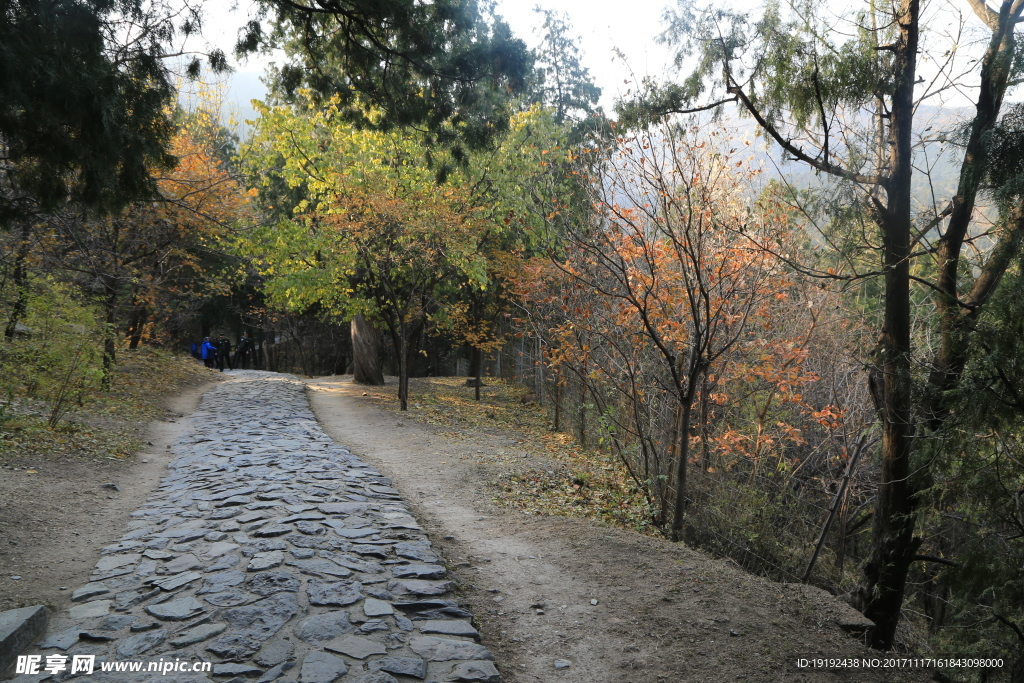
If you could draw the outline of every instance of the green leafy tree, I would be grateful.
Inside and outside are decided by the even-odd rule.
[[[473,153],[461,170],[439,186],[424,158],[422,144],[414,130],[371,131],[352,126],[338,103],[323,109],[311,103],[305,111],[287,107],[263,107],[260,132],[244,155],[247,170],[269,196],[279,196],[282,187],[303,189],[303,198],[295,202],[292,214],[246,236],[242,248],[260,261],[273,301],[293,311],[321,307],[347,317],[362,316],[387,328],[398,356],[402,397],[406,396],[409,334],[428,322],[479,346],[492,342],[495,332],[488,320],[503,300],[502,274],[523,251],[543,248],[547,222],[534,211],[533,196],[555,188],[555,180],[546,177],[551,162],[567,154],[549,112],[538,107],[512,118],[509,133],[492,149]]]
[[[250,171],[266,180],[275,175],[291,185],[305,184],[309,196],[296,205],[293,216],[268,229],[251,233],[249,251],[261,262],[272,300],[290,310],[302,311],[316,305],[349,317],[362,314],[385,325],[391,335],[399,366],[399,397],[404,410],[408,404],[409,338],[413,326],[421,324],[433,305],[440,283],[454,276],[478,281],[487,276],[482,257],[475,252],[475,235],[482,225],[457,186],[435,186],[433,174],[423,161],[422,149],[411,131],[376,132],[358,129],[346,122],[337,102],[326,108],[297,112],[288,107],[261,110],[263,127],[249,159]],[[256,150],[267,153],[266,162],[283,161],[283,166],[271,169],[264,166]]]

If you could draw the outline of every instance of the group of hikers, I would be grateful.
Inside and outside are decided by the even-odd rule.
[[[222,335],[216,341],[210,337],[204,337],[201,344],[193,343],[191,349],[193,357],[203,361],[205,366],[212,369],[216,368],[223,372],[226,366],[229,370],[237,368],[248,369],[250,358],[256,350],[247,332],[243,333],[239,339],[235,351],[234,358],[231,357],[232,345],[226,335]]]

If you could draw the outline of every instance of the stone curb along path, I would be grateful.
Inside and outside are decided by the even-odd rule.
[[[287,375],[254,371],[235,371],[232,380],[209,391],[192,417],[192,429],[175,444],[170,472],[144,506],[132,514],[128,532],[114,545],[104,548],[89,583],[73,591],[74,606],[57,620],[49,635],[27,654],[42,654],[41,674],[16,676],[15,681],[76,680],[103,683],[140,683],[147,681],[255,683],[378,683],[470,681],[499,682],[492,654],[481,645],[469,613],[452,598],[455,586],[391,481],[333,442],[320,428],[309,407],[302,383]],[[211,673],[101,673],[101,661],[150,661],[213,662]],[[74,654],[96,655],[94,674],[69,673]],[[45,674],[48,655],[67,656],[65,671]]]

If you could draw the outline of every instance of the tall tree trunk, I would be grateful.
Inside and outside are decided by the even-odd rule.
[[[681,412],[677,427],[678,432],[674,435],[676,444],[677,464],[675,481],[676,487],[671,534],[672,540],[677,542],[682,540],[686,509],[687,485],[687,468],[689,455],[690,435],[690,426],[692,409],[693,391],[689,389],[686,396],[682,397],[680,408]],[[694,381],[689,381],[690,386],[694,385]]]
[[[136,301],[132,311],[132,315],[129,327],[129,339],[130,337],[129,349],[135,350],[140,343],[147,316],[147,309],[146,305],[140,302]]]
[[[474,380],[474,396],[476,401],[481,401],[482,373],[482,367],[483,363],[482,358],[482,353],[479,348],[475,347],[473,349],[473,354],[475,369],[473,372]]]
[[[351,329],[354,381],[357,383],[376,386],[384,385],[384,379],[379,351],[379,334],[375,326],[363,314],[357,314],[352,318]]]
[[[104,342],[102,359],[103,375],[101,384],[105,391],[109,391],[112,385],[112,375],[116,360],[117,316],[117,306],[118,294],[116,281],[109,277],[103,277],[103,283],[106,290],[104,301],[105,317]]]
[[[559,432],[561,428],[560,422],[561,410],[561,391],[560,376],[555,373],[555,403],[554,410],[553,431]]]
[[[29,252],[29,244],[31,232],[31,224],[27,220],[21,224],[21,238],[15,258],[15,263],[12,280],[15,293],[15,300],[6,324],[4,334],[7,339],[11,339],[15,336],[18,324],[24,317],[27,311],[28,299],[28,278],[27,263]]]
[[[398,395],[401,411],[408,411],[408,403],[409,367],[408,349],[409,345],[408,340],[408,325],[404,320],[399,322],[398,327],[398,332],[397,347],[399,378]]]
[[[919,20],[919,0],[902,0],[898,18],[899,37],[895,47],[894,72],[896,87],[892,102],[890,137],[890,176],[885,188],[889,206],[877,209],[883,236],[885,279],[884,325],[880,341],[883,374],[882,417],[883,438],[880,482],[875,506],[872,550],[864,568],[864,578],[860,591],[864,614],[876,624],[870,636],[871,646],[888,651],[892,646],[904,597],[906,580],[910,565],[921,540],[914,537],[914,492],[910,479],[910,460],[914,427],[912,422],[910,285],[909,259],[910,251],[912,154],[911,145]]]
[[[959,380],[967,361],[967,329],[988,299],[1018,246],[1022,224],[1019,206],[1004,217],[999,241],[966,298],[972,307],[965,312],[960,305],[959,277],[961,253],[972,223],[977,194],[981,187],[988,159],[986,138],[995,125],[1001,110],[1015,51],[1014,29],[1021,11],[1019,7],[1014,13],[1002,13],[986,22],[994,30],[982,66],[975,113],[961,166],[957,193],[952,200],[949,221],[939,240],[936,262],[938,266],[937,287],[942,294],[935,300],[940,319],[940,342],[930,377],[933,390],[927,409],[930,427],[938,430],[948,413],[949,408],[944,398]]]

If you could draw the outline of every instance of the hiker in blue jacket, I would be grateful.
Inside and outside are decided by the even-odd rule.
[[[204,337],[201,352],[202,358],[205,366],[212,369],[215,365],[217,354],[217,347],[213,345],[209,337]]]

